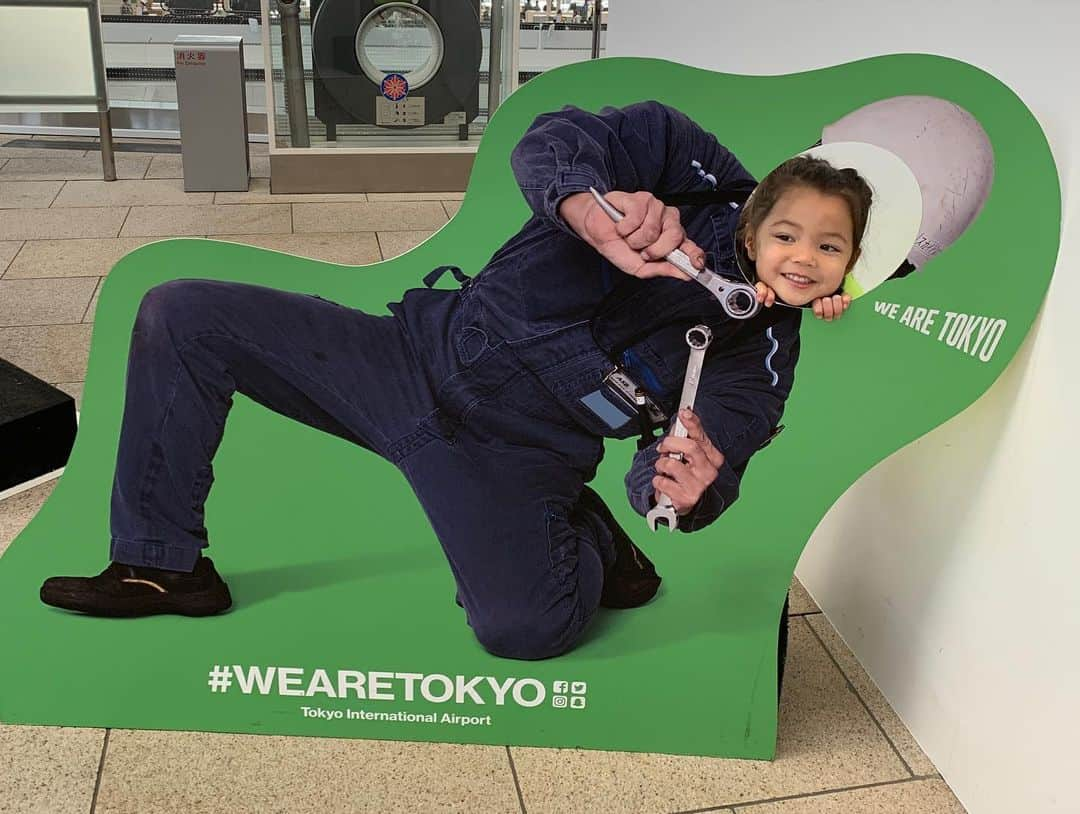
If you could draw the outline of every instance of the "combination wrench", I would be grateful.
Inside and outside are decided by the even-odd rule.
[[[684,438],[689,434],[678,415],[682,408],[693,409],[702,371],[705,353],[712,340],[712,332],[707,325],[697,325],[686,332],[686,339],[690,352],[682,391],[676,413],[677,417],[672,437]],[[646,519],[650,529],[655,532],[659,521],[666,521],[669,532],[673,532],[678,526],[678,515],[670,499],[666,494],[660,493],[655,507],[648,512]],[[682,453],[674,452],[666,455],[682,462]]]
[[[746,283],[730,281],[707,268],[700,270],[694,267],[686,254],[678,248],[666,255],[665,259],[710,291],[719,302],[728,316],[738,319],[746,319],[755,315],[762,305],[758,302],[756,288]],[[624,214],[611,205],[595,188],[589,186],[589,191],[602,210],[616,223],[624,219]]]

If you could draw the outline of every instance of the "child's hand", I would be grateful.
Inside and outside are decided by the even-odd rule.
[[[717,477],[719,469],[724,463],[725,457],[712,443],[706,434],[699,418],[690,410],[685,408],[679,412],[679,419],[688,431],[687,438],[678,438],[670,435],[664,437],[657,448],[661,455],[655,466],[657,473],[652,482],[657,494],[662,493],[668,496],[678,514],[685,515],[697,505],[705,491]],[[683,460],[667,457],[667,453],[681,453]]]
[[[757,293],[757,301],[762,304],[767,308],[774,304],[776,296],[775,291],[759,280],[755,285]]]
[[[817,318],[823,319],[827,322],[840,318],[850,305],[852,299],[850,295],[845,294],[819,298],[812,301],[812,310]]]

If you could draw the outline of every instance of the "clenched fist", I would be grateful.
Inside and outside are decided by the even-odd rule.
[[[652,482],[655,490],[654,500],[658,500],[660,492],[668,496],[678,515],[686,515],[697,505],[705,491],[715,480],[725,459],[723,454],[714,446],[704,430],[700,420],[692,410],[685,408],[680,411],[679,418],[689,433],[686,438],[679,438],[669,435],[663,438],[657,450],[662,454],[655,466],[657,473]],[[667,457],[667,453],[681,453],[681,460]]]
[[[679,248],[690,258],[694,268],[703,269],[705,265],[705,252],[688,238],[681,224],[678,208],[666,206],[648,191],[629,193],[612,190],[603,197],[625,215],[617,224],[604,212],[588,192],[576,193],[565,198],[559,206],[559,214],[574,231],[617,268],[633,276],[644,278],[659,276],[668,276],[690,281],[689,276],[665,260],[666,255]]]

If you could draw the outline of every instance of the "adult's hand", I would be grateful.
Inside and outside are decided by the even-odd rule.
[[[668,276],[683,280],[691,280],[689,276],[664,259],[675,248],[681,249],[690,259],[695,268],[704,269],[704,251],[687,237],[680,221],[678,208],[666,206],[648,191],[632,193],[613,191],[603,197],[625,215],[617,224],[604,212],[588,192],[571,194],[560,203],[559,214],[573,230],[615,266],[627,274],[641,278]]]
[[[700,419],[690,410],[685,408],[680,411],[679,419],[687,429],[688,435],[685,439],[666,435],[657,448],[661,455],[655,466],[657,473],[652,482],[658,499],[660,492],[668,496],[678,515],[685,515],[697,505],[705,491],[715,480],[725,459],[723,453],[714,446],[705,432]],[[682,460],[666,456],[674,452],[681,453]]]

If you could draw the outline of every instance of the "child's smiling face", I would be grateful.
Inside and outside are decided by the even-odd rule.
[[[779,298],[791,305],[800,306],[836,292],[858,255],[853,242],[853,224],[850,208],[845,199],[836,195],[822,193],[808,186],[799,185],[789,189],[781,195],[746,245],[750,258],[755,261],[758,279],[774,290]]]

